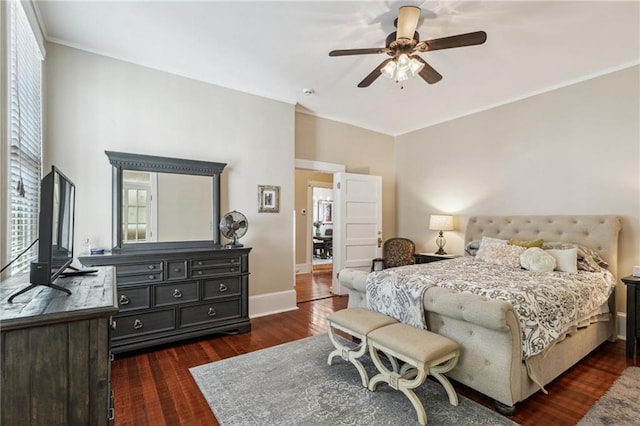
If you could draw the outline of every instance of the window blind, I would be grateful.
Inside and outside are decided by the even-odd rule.
[[[20,1],[9,1],[9,69],[8,76],[9,82],[10,182],[11,204],[10,208],[11,230],[10,259],[14,258],[30,245],[38,236],[38,222],[42,148],[41,123],[42,110],[41,105],[42,80],[41,75],[43,56]],[[35,260],[38,251],[34,248],[17,260],[11,267],[11,274],[28,270],[29,261]]]

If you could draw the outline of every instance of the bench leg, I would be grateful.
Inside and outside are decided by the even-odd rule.
[[[459,357],[455,357],[442,364],[429,368],[429,373],[437,379],[442,385],[445,389],[448,395],[450,404],[456,406],[459,404],[457,393],[451,384],[444,374],[445,373],[453,369],[457,363]]]
[[[340,343],[334,334],[333,329],[333,325],[329,323],[328,332],[329,338],[336,349],[329,354],[327,361],[328,365],[332,365],[333,358],[339,356],[344,360],[352,363],[356,368],[359,373],[363,387],[368,387],[369,379],[366,370],[358,358],[362,357],[367,350],[366,336],[358,336],[361,340],[359,345],[354,348],[350,348]]]
[[[424,383],[428,375],[424,368],[407,368],[407,363],[402,367],[402,373],[398,372],[397,367],[394,367],[395,371],[392,371],[386,368],[379,357],[378,352],[373,346],[370,346],[370,355],[375,365],[380,372],[369,381],[369,390],[374,391],[379,383],[384,382],[394,389],[402,392],[409,400],[415,409],[419,423],[423,426],[427,424],[427,415],[423,405],[416,394],[411,390]],[[396,359],[385,353],[388,359]],[[412,379],[407,379],[408,375]]]

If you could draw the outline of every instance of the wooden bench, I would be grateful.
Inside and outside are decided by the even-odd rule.
[[[327,362],[330,366],[334,357],[339,356],[346,361],[351,362],[356,368],[360,375],[363,387],[368,387],[369,379],[364,367],[359,360],[367,351],[367,336],[373,331],[382,327],[399,322],[390,317],[364,308],[347,308],[333,313],[327,318],[328,326],[328,334],[331,341],[336,349],[329,354]],[[340,330],[354,337],[360,339],[360,343],[354,347],[347,346],[344,341],[340,341],[339,337],[335,333],[335,329]]]
[[[368,333],[367,339],[370,355],[379,372],[369,382],[369,390],[374,391],[379,383],[388,383],[393,389],[401,391],[409,398],[417,413],[418,419],[421,425],[427,425],[427,416],[423,405],[412,389],[422,385],[430,373],[444,386],[448,395],[450,404],[458,406],[458,397],[453,387],[444,374],[454,368],[458,360],[459,354],[459,345],[450,339],[432,332],[401,323],[396,323],[378,328]],[[398,372],[397,362],[392,362],[392,372],[381,361],[378,351],[382,352],[390,359],[394,358],[405,363]]]

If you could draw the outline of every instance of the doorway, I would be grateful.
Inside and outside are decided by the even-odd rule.
[[[295,222],[294,236],[295,240],[294,269],[296,271],[295,286],[298,303],[331,297],[333,269],[333,248],[324,244],[327,240],[326,229],[336,229],[338,224],[334,221],[336,207],[331,204],[333,200],[333,173],[345,171],[343,165],[303,160],[296,160],[295,179]],[[320,238],[315,238],[316,228],[313,223],[318,221],[322,222],[319,228]],[[330,192],[317,191],[315,203],[314,202],[314,188]],[[314,238],[318,244],[314,246]]]
[[[333,193],[333,175],[327,174],[327,181],[322,182],[314,181],[309,181],[309,193],[311,205],[312,227],[309,231],[312,236],[311,240],[311,244],[312,256],[311,254],[312,273],[331,271],[333,262],[333,202],[334,198]]]

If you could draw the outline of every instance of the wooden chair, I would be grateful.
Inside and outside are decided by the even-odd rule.
[[[394,237],[385,241],[383,245],[382,258],[377,258],[372,260],[371,271],[407,265],[411,265],[415,263],[415,245],[413,241],[409,239],[400,237]]]

